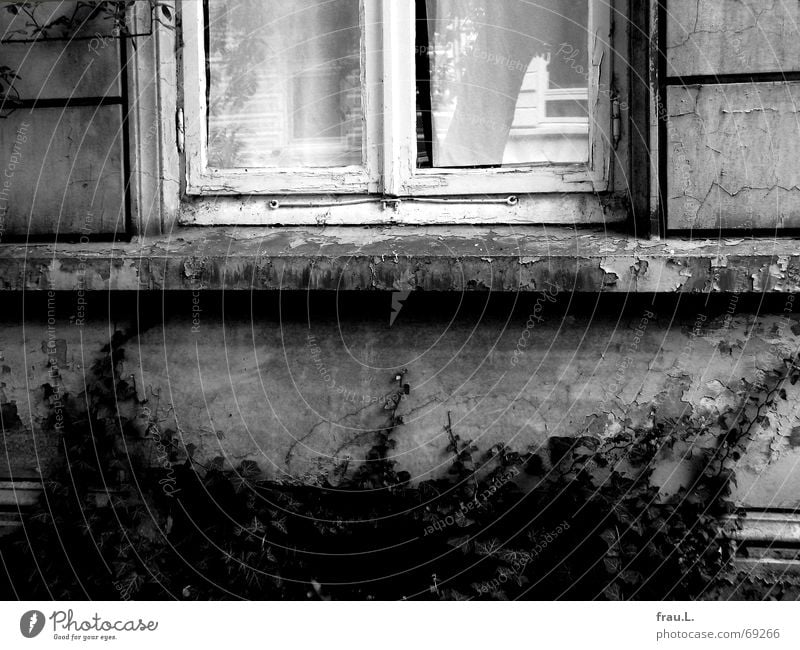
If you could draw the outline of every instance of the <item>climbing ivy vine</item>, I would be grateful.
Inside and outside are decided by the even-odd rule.
[[[765,427],[778,401],[787,399],[786,386],[800,380],[798,358],[789,359],[755,383],[743,383],[737,404],[711,422],[687,415],[678,419],[661,418],[654,411],[651,425],[606,436],[551,437],[545,449],[515,450],[501,443],[482,452],[473,441],[462,439],[449,413],[442,427],[447,444],[441,453],[451,467],[446,476],[414,483],[408,473],[397,469],[392,450],[403,432],[402,403],[414,393],[408,373],[400,371],[388,378],[385,401],[374,406],[386,419],[372,434],[371,447],[361,461],[341,461],[334,480],[265,479],[259,465],[249,460],[227,471],[221,462],[194,459],[194,450],[179,433],[163,428],[124,370],[126,337],[118,333],[93,366],[85,394],[61,396],[65,408],[62,469],[47,483],[40,507],[25,518],[24,532],[1,553],[12,596],[23,598],[332,599],[691,599],[701,597],[727,579],[733,548],[720,529],[720,518],[737,513],[730,499],[735,469],[760,425]],[[679,444],[690,449],[694,473],[686,487],[666,498],[653,481],[653,472],[668,450]]]
[[[33,43],[56,40],[67,41],[87,39],[134,38],[142,35],[133,32],[129,24],[129,10],[138,2],[146,2],[151,8],[152,21],[174,29],[174,14],[169,4],[158,0],[76,0],[71,3],[21,2],[5,3],[3,8],[7,13],[19,18],[14,23],[20,25],[0,35],[4,43]],[[22,78],[18,71],[6,65],[0,65],[0,117],[6,117],[18,107],[21,99],[16,84]],[[88,24],[95,26],[103,32],[94,31],[86,34]],[[54,11],[54,7],[61,10],[62,5],[72,10]]]

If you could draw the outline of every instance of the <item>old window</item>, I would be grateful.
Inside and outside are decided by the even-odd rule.
[[[116,6],[129,29],[82,20],[76,30],[17,42],[28,17],[0,10],[0,49],[5,69],[19,72],[14,95],[0,89],[6,119],[0,125],[0,149],[25,160],[0,202],[0,236],[120,237],[167,232],[173,225],[438,224],[612,223],[629,219],[631,177],[627,153],[636,134],[629,124],[629,93],[637,74],[627,62],[631,5],[624,0],[277,0],[137,1]],[[79,10],[95,15],[85,2],[52,0],[27,7],[47,23]],[[59,179],[58,191],[40,192],[46,179]],[[16,140],[23,121],[30,122],[24,147]]]
[[[272,0],[245,8],[218,0],[208,3],[207,28],[208,166],[219,169],[265,169],[358,167],[362,166],[363,118],[362,105],[359,6],[351,0],[291,3]]]
[[[613,125],[616,91],[612,74],[611,5],[604,0],[350,0],[247,0],[234,4],[218,0],[183,3],[186,192],[190,195],[272,195],[303,194],[425,197],[485,194],[594,193],[607,191],[618,130]]]

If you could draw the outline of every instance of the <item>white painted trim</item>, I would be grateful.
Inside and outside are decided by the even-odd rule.
[[[135,45],[128,43],[127,61],[129,105],[127,109],[130,149],[132,234],[139,237],[159,235],[169,230],[176,220],[180,205],[180,158],[177,151],[175,136],[175,113],[177,104],[176,47],[176,30],[153,20],[151,36],[137,37]],[[133,5],[130,18],[137,33],[146,33],[151,25],[151,6],[140,2]],[[160,4],[169,7],[175,17],[175,0],[161,0]]]
[[[735,516],[728,516],[724,520],[726,536],[739,542],[755,542],[775,544],[786,543],[797,544],[800,540],[800,513],[767,511],[761,512],[752,510],[747,512],[744,518],[740,520]]]
[[[169,233],[176,224],[181,207],[182,169],[182,157],[178,150],[176,120],[180,91],[178,69],[181,55],[179,25],[175,30],[161,25],[156,25],[156,47],[157,65],[149,71],[157,76],[158,100],[160,121],[159,126],[161,201],[162,216],[161,223],[162,233]],[[172,15],[177,16],[177,0],[166,0],[161,3],[172,9]],[[179,16],[174,21],[179,24]]]
[[[206,86],[203,1],[182,2],[184,51],[183,70],[183,89],[186,132],[186,194],[193,195],[316,193],[365,193],[377,191],[378,172],[367,167],[375,163],[374,142],[376,135],[369,129],[375,125],[374,110],[376,94],[375,78],[370,72],[373,56],[368,47],[374,47],[374,30],[378,22],[373,17],[375,0],[361,0],[361,18],[364,29],[362,41],[362,69],[366,83],[363,93],[363,104],[365,108],[365,165],[323,169],[304,168],[286,169],[245,169],[225,170],[208,167],[207,130],[208,108],[206,98]]]
[[[601,192],[609,189],[612,150],[610,92],[612,85],[611,8],[607,0],[590,0],[591,37],[587,40],[591,63],[590,105],[594,106],[594,116],[590,123],[590,162],[586,165],[542,166],[522,166],[497,169],[416,169],[416,130],[414,48],[414,0],[362,0],[364,35],[362,62],[366,127],[365,150],[366,167],[350,167],[326,170],[302,169],[278,170],[218,170],[208,168],[205,125],[207,121],[203,2],[182,2],[184,34],[183,88],[186,129],[185,190],[188,195],[205,196],[213,195],[368,194],[379,190],[390,196],[430,196],[508,193]]]
[[[127,54],[128,94],[130,99],[127,116],[128,122],[131,181],[130,189],[131,203],[131,222],[134,235],[161,234],[160,176],[152,171],[160,168],[159,145],[158,129],[159,119],[158,88],[153,72],[156,68],[156,37],[154,24],[154,33],[150,36],[137,38],[136,43],[127,42]],[[131,7],[129,17],[134,33],[146,33],[150,27],[151,13],[149,3],[136,3]]]
[[[361,0],[362,18],[364,42],[362,49],[362,69],[363,101],[365,120],[364,140],[366,165],[368,176],[368,193],[376,193],[381,190],[383,148],[382,144],[384,131],[383,118],[384,109],[383,102],[384,89],[381,57],[374,54],[381,51],[383,40],[383,27],[380,9],[375,0]]]
[[[542,224],[579,225],[621,223],[627,220],[627,210],[623,200],[612,201],[593,194],[581,193],[520,195],[514,206],[503,203],[502,195],[495,203],[481,203],[482,198],[473,196],[449,197],[442,202],[430,203],[403,197],[395,204],[383,202],[379,196],[363,197],[298,196],[264,197],[220,197],[194,200],[183,205],[180,223],[187,225],[200,225],[209,226],[234,223],[238,226],[323,225],[447,225],[507,224],[511,225]],[[276,200],[280,207],[274,208],[269,205]]]
[[[415,41],[415,0],[381,0],[383,35],[383,93],[384,153],[382,187],[385,194],[395,196],[403,193],[413,174],[416,163],[416,79],[414,51]]]
[[[556,166],[541,165],[508,167],[493,169],[418,169],[402,188],[402,195],[431,196],[439,194],[487,194],[511,192],[526,193],[570,192],[603,192],[609,189],[613,145],[610,90],[612,86],[614,50],[619,49],[621,44],[614,48],[611,43],[612,7],[608,0],[590,0],[590,33],[587,39],[590,65],[589,104],[593,109],[590,121],[590,160],[587,164]],[[404,91],[408,102],[414,106],[414,84]],[[416,138],[414,138],[414,160],[416,155]]]
[[[36,505],[43,489],[42,481],[32,480],[0,480],[0,507],[5,508],[21,509]]]
[[[32,479],[5,479],[0,481],[0,537],[12,533],[16,529],[22,526],[22,516],[36,507],[39,502],[44,489],[43,481]],[[107,487],[98,487],[89,491],[93,498],[96,505],[100,507],[107,506],[113,497],[121,492]]]

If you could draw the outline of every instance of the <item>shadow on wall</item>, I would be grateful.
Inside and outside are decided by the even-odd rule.
[[[397,444],[406,426],[402,405],[413,400],[408,371],[391,372],[391,389],[379,407],[381,422],[364,440],[368,452],[351,463],[345,458],[326,476],[264,480],[257,462],[244,460],[228,471],[224,456],[201,461],[183,433],[163,429],[126,369],[126,351],[134,337],[118,332],[92,366],[80,400],[68,393],[44,392],[50,403],[43,433],[60,439],[63,463],[44,486],[44,497],[2,552],[10,596],[28,598],[148,598],[217,599],[227,597],[313,599],[644,599],[697,598],[725,587],[720,581],[730,573],[732,550],[717,532],[720,517],[735,512],[730,490],[736,467],[755,434],[800,378],[800,360],[794,358],[746,385],[737,402],[712,423],[690,415],[662,418],[653,407],[649,426],[624,428],[612,434],[549,438],[544,446],[522,452],[500,443],[482,452],[476,441],[462,438],[448,411],[441,454],[448,472],[441,478],[414,481],[409,471],[398,471]],[[667,497],[651,479],[665,454],[681,445],[692,466],[691,485]]]
[[[736,295],[693,298],[560,295],[547,289],[531,296],[475,294],[449,296],[414,293],[401,297],[384,294],[282,293],[252,303],[250,294],[111,295],[112,306],[92,298],[81,327],[75,324],[74,296],[56,294],[53,326],[48,325],[47,303],[26,302],[26,328],[9,321],[0,331],[4,367],[0,399],[19,410],[16,431],[20,451],[13,454],[14,475],[39,476],[38,468],[57,451],[47,436],[32,436],[48,415],[41,385],[58,394],[80,395],[95,352],[108,341],[108,322],[139,334],[127,349],[121,371],[138,401],[147,404],[148,418],[190,447],[202,463],[219,459],[227,470],[248,459],[257,463],[267,478],[330,479],[343,461],[362,459],[371,442],[370,434],[382,426],[385,400],[393,389],[392,372],[406,368],[414,392],[402,404],[403,431],[392,457],[416,482],[447,473],[444,426],[449,412],[459,433],[485,449],[501,443],[519,451],[544,449],[549,438],[588,435],[602,438],[652,425],[654,413],[663,419],[693,418],[712,422],[739,401],[748,382],[757,384],[762,373],[776,366],[798,346],[794,314],[782,313],[785,298],[753,315],[747,297]],[[785,470],[772,476],[772,462],[789,468],[797,453],[792,443],[797,418],[790,405],[781,403],[753,445],[740,475],[743,505],[793,506],[798,487]],[[668,492],[675,492],[690,477],[685,450],[664,453],[654,478]],[[767,455],[765,445],[777,446]]]

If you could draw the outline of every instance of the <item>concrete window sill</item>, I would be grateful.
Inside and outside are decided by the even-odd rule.
[[[167,237],[124,243],[61,244],[5,244],[0,246],[0,289],[7,291],[54,290],[70,291],[143,290],[318,290],[535,291],[556,286],[560,291],[593,292],[800,292],[800,242],[792,238],[748,238],[639,240],[624,234],[595,229],[559,227],[509,227],[481,228],[465,226],[457,228],[417,227],[304,227],[267,230],[260,228],[183,228]]]

